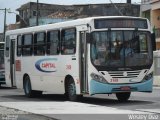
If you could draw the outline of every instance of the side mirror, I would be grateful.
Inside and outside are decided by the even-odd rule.
[[[152,33],[151,36],[152,50],[155,51],[156,49],[156,42],[155,33]]]

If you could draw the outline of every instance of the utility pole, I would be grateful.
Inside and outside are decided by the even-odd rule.
[[[38,21],[39,17],[39,0],[37,0],[37,6],[36,19],[36,25],[38,26],[39,25]]]
[[[6,9],[5,7],[4,19],[4,31],[3,35],[4,33],[3,41],[5,41],[5,37],[6,27]]]
[[[4,25],[3,38],[3,42],[5,40],[5,36],[6,28],[6,11],[9,9],[4,8],[6,9],[0,9],[1,10],[5,11],[4,12]]]

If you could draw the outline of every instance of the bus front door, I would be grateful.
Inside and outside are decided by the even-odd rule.
[[[80,75],[81,89],[81,93],[88,93],[88,77],[87,62],[87,56],[88,56],[87,52],[88,54],[87,50],[87,46],[86,35],[86,31],[82,31],[84,32],[80,32],[80,45],[79,49],[80,53],[80,59],[79,57],[80,63]]]
[[[10,43],[11,41],[10,46],[10,74],[11,82],[11,86],[14,87],[16,86],[15,75],[15,39],[11,39]]]

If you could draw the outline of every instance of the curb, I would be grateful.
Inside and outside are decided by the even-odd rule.
[[[160,89],[160,86],[153,86],[154,89]]]

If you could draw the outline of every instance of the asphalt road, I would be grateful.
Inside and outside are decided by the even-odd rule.
[[[0,106],[10,109],[11,110],[23,111],[24,113],[19,114],[18,112],[19,120],[29,120],[33,118],[38,120],[48,120],[54,118],[52,119],[65,120],[106,120],[108,119],[113,120],[117,120],[122,119],[127,120],[131,119],[129,116],[133,114],[136,115],[134,119],[140,119],[144,120],[155,119],[160,119],[160,88],[154,88],[154,89],[152,93],[132,93],[129,101],[125,103],[121,103],[117,101],[115,95],[104,95],[86,96],[79,102],[70,102],[65,99],[63,95],[55,95],[47,93],[38,98],[26,98],[24,95],[23,90],[7,88],[5,87],[1,87],[0,90]],[[151,113],[154,116],[150,116]]]

